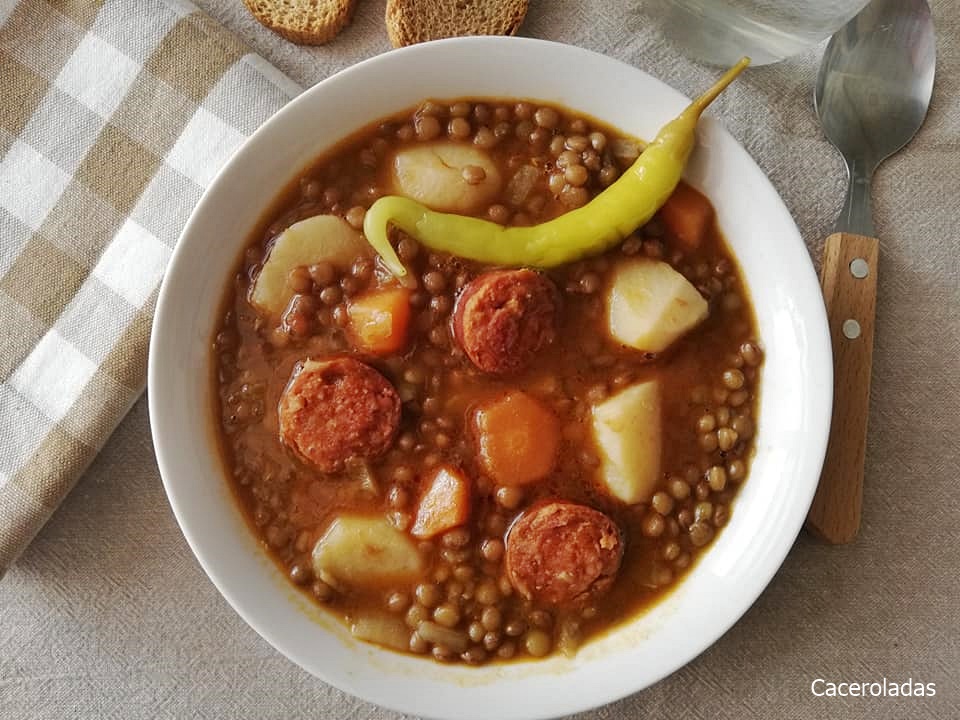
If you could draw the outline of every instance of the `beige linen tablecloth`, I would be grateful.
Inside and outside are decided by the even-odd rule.
[[[938,70],[934,101],[926,123],[910,147],[883,165],[874,184],[875,222],[882,246],[863,522],[860,538],[847,547],[827,548],[803,534],[768,590],[732,630],[696,661],[647,691],[583,716],[610,719],[842,718],[955,720],[960,717],[960,320],[960,142],[960,4],[942,0],[932,3],[938,28]],[[64,503],[0,584],[0,718],[320,718],[391,719],[400,717],[329,688],[286,661],[242,622],[204,576],[180,534],[164,497],[151,447],[145,400],[141,399]],[[751,70],[720,101],[715,111],[768,174],[796,219],[815,259],[841,203],[844,185],[842,162],[821,135],[810,101],[821,46],[789,62]],[[691,61],[661,39],[634,2],[534,0],[521,34],[578,44],[633,64],[691,94],[716,73]],[[315,49],[298,49],[257,25],[237,0],[198,0],[200,6],[300,85],[308,86],[365,57],[387,50],[382,0],[361,0],[354,22],[332,45]],[[836,682],[935,682],[934,698],[825,698],[810,693],[817,677]]]

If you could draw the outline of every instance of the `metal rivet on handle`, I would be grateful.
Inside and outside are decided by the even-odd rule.
[[[869,274],[869,266],[866,260],[858,257],[852,260],[849,266],[851,274],[854,278],[861,279],[866,278]]]
[[[860,336],[861,332],[860,324],[855,319],[848,319],[843,322],[842,331],[845,337],[852,340]]]

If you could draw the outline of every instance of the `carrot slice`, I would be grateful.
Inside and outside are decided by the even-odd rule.
[[[401,350],[406,343],[411,315],[410,302],[410,291],[402,288],[393,288],[372,292],[350,301],[347,310],[351,331],[354,341],[359,348],[375,354],[388,354]]]
[[[474,425],[481,465],[496,483],[507,485],[520,485],[540,480],[551,472],[555,464],[560,439],[559,424],[554,414],[534,398],[520,391],[514,391],[482,406],[475,412]]]
[[[460,470],[449,466],[440,466],[435,472],[426,491],[422,496],[419,503],[415,521],[410,531],[413,536],[420,539],[428,539],[465,523],[469,517],[470,499],[470,482]]]
[[[685,183],[681,182],[660,210],[660,217],[668,229],[676,238],[686,251],[696,250],[702,244],[713,220],[714,209],[705,196]]]

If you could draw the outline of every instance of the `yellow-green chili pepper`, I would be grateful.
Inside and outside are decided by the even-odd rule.
[[[390,223],[431,249],[493,265],[520,265],[545,268],[556,266],[607,250],[649,220],[667,200],[680,180],[686,162],[695,143],[695,129],[701,113],[751,61],[744,57],[720,78],[715,85],[688,106],[677,118],[666,124],[623,175],[584,206],[537,225],[528,227],[507,227],[477,218],[433,211],[412,199],[399,196],[388,196],[378,199],[367,211],[364,222],[364,234],[390,271],[400,279],[408,272],[388,240],[387,230]]]

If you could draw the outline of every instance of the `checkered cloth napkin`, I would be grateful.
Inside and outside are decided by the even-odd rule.
[[[244,138],[301,90],[260,58],[249,54],[237,39],[188,3],[163,0],[0,0],[0,576],[33,538],[143,390],[152,313],[161,276],[183,225],[206,186]]]

